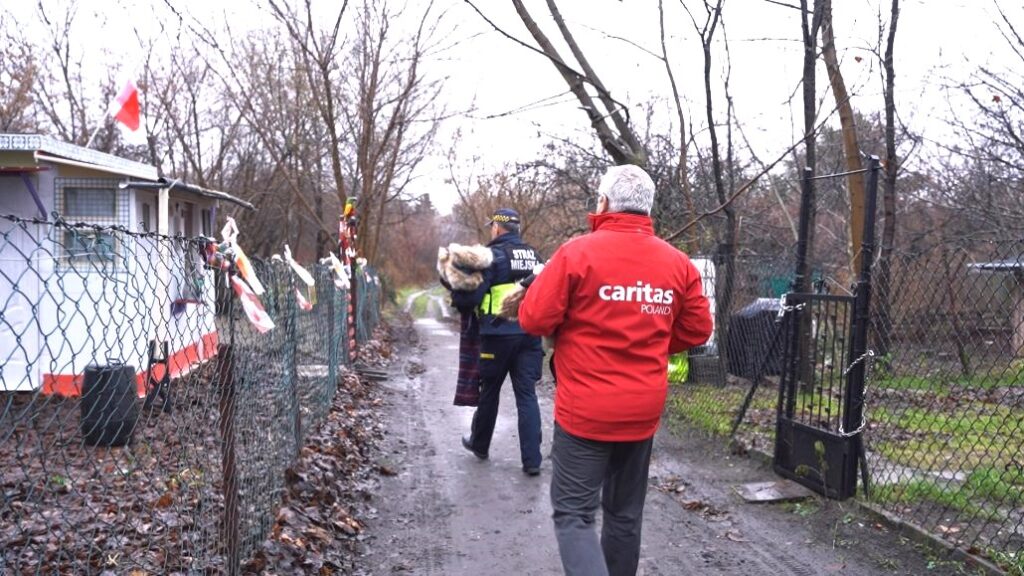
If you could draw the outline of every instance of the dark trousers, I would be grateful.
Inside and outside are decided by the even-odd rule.
[[[568,434],[556,423],[553,437],[551,495],[555,531],[564,571],[567,576],[635,576],[638,567],[640,551],[642,516],[646,493],[653,438],[635,442],[605,442],[585,439]],[[595,525],[595,516],[599,503],[603,511],[601,536],[599,541]]]
[[[522,463],[523,467],[540,467],[541,420],[535,385],[541,377],[543,351],[540,338],[523,334],[519,335],[481,336],[479,371],[481,379],[481,392],[471,431],[471,444],[475,452],[488,454],[498,413],[501,387],[506,375],[510,375],[516,402],[518,418],[518,431]]]

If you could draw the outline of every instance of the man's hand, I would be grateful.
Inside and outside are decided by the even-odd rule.
[[[516,321],[518,314],[518,309],[526,293],[527,289],[521,282],[521,286],[516,288],[514,292],[505,298],[499,311],[497,316],[506,320]]]

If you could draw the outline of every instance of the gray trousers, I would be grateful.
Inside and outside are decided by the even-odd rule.
[[[556,423],[553,437],[551,495],[555,531],[564,572],[568,576],[635,576],[638,567],[641,539],[642,516],[646,493],[653,438],[634,442],[602,442],[576,437],[566,432]],[[595,517],[600,502],[603,513],[600,541],[596,532]]]

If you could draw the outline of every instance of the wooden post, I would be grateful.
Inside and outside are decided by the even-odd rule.
[[[222,484],[224,495],[224,510],[222,522],[222,537],[225,547],[225,561],[226,573],[230,576],[237,576],[240,572],[240,522],[238,485],[236,463],[235,420],[235,389],[233,363],[233,346],[222,344],[218,346],[219,368],[218,372],[219,392],[220,430],[222,442]]]

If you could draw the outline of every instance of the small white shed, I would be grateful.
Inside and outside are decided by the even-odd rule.
[[[0,219],[0,302],[4,302],[0,325],[0,392],[43,390],[46,394],[78,395],[85,366],[116,361],[135,366],[140,395],[144,393],[150,341],[168,344],[167,368],[174,378],[215,354],[217,342],[212,271],[204,270],[197,251],[184,250],[185,244],[88,229],[72,231],[50,224]],[[123,227],[134,232],[157,232],[168,235],[213,236],[219,207],[225,202],[252,208],[251,204],[224,193],[159,178],[155,167],[37,135],[0,134],[0,214],[53,222],[55,214],[67,222]],[[184,278],[205,280],[186,283]]]

